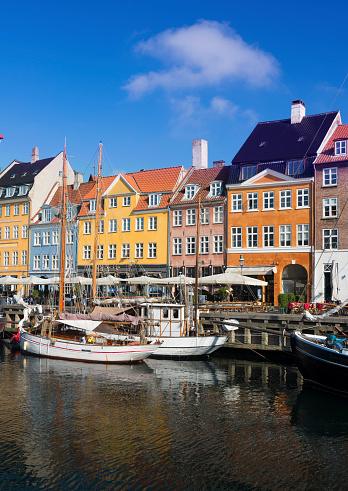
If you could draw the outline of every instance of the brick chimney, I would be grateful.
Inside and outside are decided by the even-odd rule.
[[[199,169],[208,168],[208,142],[205,140],[201,139],[197,139],[192,141],[192,164],[197,170]]]
[[[213,167],[216,168],[224,167],[225,163],[225,161],[224,160],[221,160],[217,161],[213,161]]]
[[[39,151],[38,147],[32,147],[31,164],[32,164],[39,160]]]
[[[304,102],[301,100],[294,100],[293,102],[292,100],[291,111],[291,124],[298,123],[300,123],[305,115],[306,111]]]

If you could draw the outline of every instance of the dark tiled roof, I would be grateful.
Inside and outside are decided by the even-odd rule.
[[[46,167],[49,163],[53,161],[55,157],[39,160],[34,163],[26,162],[28,163],[20,162],[16,161],[14,165],[6,172],[0,180],[0,186],[7,186],[25,184],[29,184],[33,183],[36,175]]]
[[[262,122],[257,125],[231,162],[234,164],[268,162],[285,160],[302,158],[305,156],[315,156],[322,142],[336,117],[340,113],[337,111],[317,115],[305,116],[300,123],[291,124],[291,120],[287,119],[276,121]]]

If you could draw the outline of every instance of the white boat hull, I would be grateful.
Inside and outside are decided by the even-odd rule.
[[[169,358],[179,357],[183,357],[187,358],[192,357],[199,357],[208,355],[212,353],[222,346],[223,346],[227,339],[227,336],[188,336],[184,337],[163,337],[159,339],[163,342],[158,349],[151,356],[154,358],[171,357]],[[147,337],[148,340],[155,342],[158,338]]]
[[[134,363],[139,362],[150,356],[158,349],[158,345],[133,345],[111,346],[94,344],[90,345],[72,341],[68,341],[57,338],[50,339],[42,336],[34,335],[22,330],[20,337],[20,348],[23,353],[34,355],[42,357],[78,361],[100,363]]]

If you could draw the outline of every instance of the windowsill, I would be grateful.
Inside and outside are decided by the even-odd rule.
[[[248,212],[258,212],[259,211],[258,207],[257,209],[251,209],[245,210]]]
[[[173,227],[182,227],[182,225],[173,225]]]
[[[338,185],[338,183],[334,184],[325,184],[327,185],[323,184],[322,187],[323,188],[328,188],[337,187]]]
[[[296,209],[308,209],[311,207],[307,206],[298,206],[294,209],[298,210]]]
[[[336,214],[335,216],[331,216],[321,217],[321,220],[332,220],[332,219],[336,220],[338,217]]]
[[[136,230],[135,232],[144,232],[144,229],[140,230]]]
[[[242,210],[232,210],[229,212],[234,213],[241,213],[244,211]]]
[[[285,207],[281,208],[278,208],[278,211],[287,210],[292,210],[292,207]]]
[[[266,211],[266,212],[269,211],[276,211],[275,208],[268,208],[260,210],[263,212]]]

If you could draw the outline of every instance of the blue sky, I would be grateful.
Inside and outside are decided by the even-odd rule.
[[[0,133],[5,137],[0,146],[0,165],[2,169],[15,159],[26,161],[30,160],[32,146],[39,146],[40,158],[52,157],[61,151],[66,137],[69,159],[73,168],[87,175],[92,172],[99,140],[104,144],[103,175],[177,165],[191,166],[191,145],[194,138],[208,139],[209,161],[224,160],[229,163],[258,121],[284,119],[290,116],[291,100],[300,98],[305,102],[307,115],[340,109],[343,123],[348,121],[348,79],[338,94],[348,71],[346,26],[348,11],[347,2],[265,1],[177,1],[169,3],[157,0],[120,2],[115,0],[54,2],[12,0],[1,5],[0,34],[2,50],[0,61],[0,82],[1,92]]]

